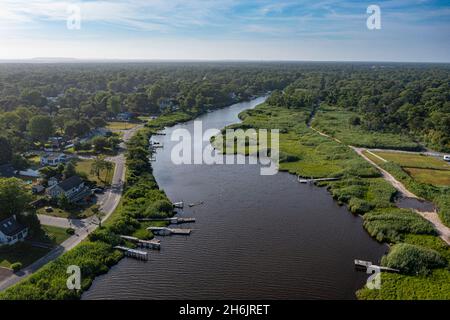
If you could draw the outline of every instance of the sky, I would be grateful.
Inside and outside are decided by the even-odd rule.
[[[389,61],[450,62],[450,1],[432,0],[373,0],[369,1],[339,0],[249,0],[245,1],[231,0],[77,0],[0,0],[0,59],[27,59],[39,57],[58,57],[84,59],[234,60],[295,60],[318,61]],[[381,29],[368,29],[367,20],[374,11],[367,12],[369,5],[377,5],[380,9]]]

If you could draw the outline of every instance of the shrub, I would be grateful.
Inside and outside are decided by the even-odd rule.
[[[66,231],[66,233],[70,235],[74,235],[75,233],[75,229],[71,228],[67,228]]]
[[[11,266],[10,266],[13,271],[16,272],[17,272],[22,269],[22,263],[18,262],[11,264]]]
[[[409,210],[394,208],[387,208],[385,209],[369,212],[364,216],[364,226],[372,237],[374,237],[379,241],[397,242],[403,240],[403,236],[406,234],[424,234],[435,235],[436,233],[432,224],[417,214]]]
[[[355,214],[363,214],[373,209],[373,206],[368,202],[364,200],[357,198],[351,198],[348,205],[351,212]]]
[[[394,245],[388,255],[383,257],[382,262],[384,266],[400,270],[402,273],[414,275],[419,274],[425,275],[429,274],[432,269],[446,267],[447,262],[437,251],[410,244],[402,243],[400,244]]]

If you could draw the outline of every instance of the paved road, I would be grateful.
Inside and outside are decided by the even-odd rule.
[[[41,224],[67,228],[71,227],[75,229],[75,234],[53,249],[46,255],[33,263],[16,274],[12,274],[0,281],[0,291],[4,290],[30,275],[49,262],[55,259],[65,252],[72,249],[88,236],[88,235],[98,227],[98,217],[91,217],[84,219],[69,219],[42,215],[38,215]],[[104,213],[101,221],[105,221],[113,213],[120,201],[122,193],[125,176],[125,160],[124,151],[126,147],[124,142],[120,146],[122,150],[119,155],[106,159],[115,163],[115,169],[112,181],[112,186],[106,191],[99,209]],[[141,125],[128,130],[124,130],[123,140],[126,142],[143,126]]]

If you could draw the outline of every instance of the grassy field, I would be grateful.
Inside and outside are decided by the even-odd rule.
[[[418,154],[410,153],[390,152],[386,152],[376,151],[375,154],[388,161],[391,161],[398,164],[403,167],[421,168],[426,169],[446,170],[450,170],[450,164],[441,159],[435,157]]]
[[[88,180],[93,182],[100,186],[107,186],[111,185],[112,180],[114,171],[115,169],[115,165],[113,162],[113,167],[111,171],[103,170],[100,173],[99,177],[98,177],[94,174],[91,173],[92,166],[93,160],[87,159],[89,160],[77,160],[76,163],[76,168],[77,172],[83,173],[87,176]]]
[[[382,152],[376,151],[375,154],[386,160],[397,164],[414,179],[420,182],[437,186],[450,186],[450,164],[442,160],[435,157],[417,154],[390,152]],[[383,162],[378,160],[377,164],[381,164]]]
[[[115,121],[111,122],[108,122],[106,128],[112,131],[126,130],[131,129],[137,126],[138,124],[139,123],[122,122]]]
[[[340,140],[346,144],[360,147],[409,150],[417,150],[421,148],[412,138],[406,135],[378,132],[374,132],[366,130],[361,126],[350,125],[350,119],[358,115],[357,113],[340,109],[322,104],[316,114],[312,124],[313,127]]]

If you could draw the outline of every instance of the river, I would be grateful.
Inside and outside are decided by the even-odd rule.
[[[325,189],[298,183],[295,176],[281,172],[272,176],[261,176],[259,165],[174,165],[171,160],[171,147],[177,143],[170,140],[173,130],[183,128],[193,131],[193,121],[165,129],[167,135],[154,137],[165,146],[158,150],[153,166],[155,178],[171,200],[188,203],[205,202],[201,205],[185,209],[179,216],[196,217],[196,223],[182,226],[194,228],[190,236],[160,237],[162,250],[150,252],[150,260],[145,262],[124,258],[106,274],[97,278],[89,290],[83,294],[83,299],[354,299],[356,290],[363,286],[367,278],[366,273],[354,271],[354,258],[378,262],[387,249],[385,245],[377,244],[363,229],[361,218],[352,214],[344,207],[337,204]],[[212,128],[220,129],[227,125],[238,122],[238,114],[263,102],[263,97],[248,102],[240,103],[203,115],[196,119],[202,121],[203,129]]]

